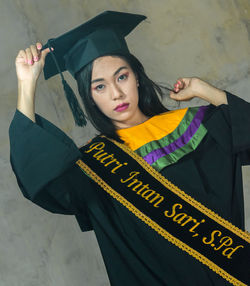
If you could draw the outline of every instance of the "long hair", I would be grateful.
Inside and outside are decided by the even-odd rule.
[[[164,112],[169,111],[160,101],[159,97],[160,95],[161,100],[164,94],[164,90],[171,90],[164,86],[159,85],[152,81],[146,74],[143,66],[139,60],[135,56],[131,54],[119,54],[109,54],[110,56],[114,56],[122,58],[123,60],[127,62],[137,77],[139,82],[138,92],[139,96],[139,102],[138,104],[139,108],[144,115],[151,117]],[[111,119],[101,112],[99,108],[95,104],[92,98],[91,93],[91,80],[92,74],[93,62],[91,62],[83,67],[75,76],[77,83],[79,93],[84,105],[88,118],[95,128],[102,134],[119,142],[123,142],[122,140],[116,132],[116,129]]]

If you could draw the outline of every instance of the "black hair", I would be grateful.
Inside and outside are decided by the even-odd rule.
[[[143,66],[139,60],[135,56],[131,54],[119,54],[109,54],[110,56],[114,56],[119,57],[126,61],[129,65],[137,77],[139,84],[138,90],[139,98],[139,102],[138,104],[139,108],[144,115],[151,117],[158,114],[169,111],[161,102],[158,96],[162,99],[164,94],[164,90],[171,90],[164,86],[157,84],[149,78],[146,74]],[[122,140],[116,132],[116,129],[111,119],[101,112],[99,108],[95,104],[92,98],[91,93],[91,82],[93,62],[91,62],[83,67],[75,76],[77,83],[79,93],[84,105],[88,118],[95,128],[102,134],[119,142],[123,142]]]

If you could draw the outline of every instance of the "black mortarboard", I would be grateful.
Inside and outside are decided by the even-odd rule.
[[[125,54],[129,53],[128,47],[124,38],[143,20],[147,17],[143,15],[111,11],[106,11],[68,32],[56,38],[49,39],[46,45],[44,45],[42,49],[50,48],[50,53],[46,56],[44,68],[44,76],[46,80],[51,77],[59,73],[60,73],[66,96],[72,111],[76,124],[80,126],[86,125],[85,117],[74,93],[63,77],[62,72],[68,70],[74,78],[76,74],[79,70],[90,62],[97,58],[108,54],[117,53]],[[51,46],[55,49],[52,51]]]

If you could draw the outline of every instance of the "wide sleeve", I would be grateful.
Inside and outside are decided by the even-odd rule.
[[[36,121],[35,123],[17,109],[16,110],[9,128],[10,150],[10,162],[18,184],[23,195],[29,200],[50,212],[54,213],[75,215],[82,230],[91,229],[90,222],[84,209],[84,200],[80,201],[74,195],[77,188],[86,188],[90,186],[88,177],[81,171],[75,163],[81,156],[80,151],[71,139],[62,131],[44,118],[36,114],[35,117]],[[77,204],[81,204],[80,208]]]
[[[228,104],[222,104],[218,106],[210,104],[208,109],[208,113],[204,121],[205,121],[204,125],[209,129],[209,131],[225,150],[227,152],[239,155],[240,160],[242,165],[250,165],[250,103],[235,95],[225,90],[227,98]]]

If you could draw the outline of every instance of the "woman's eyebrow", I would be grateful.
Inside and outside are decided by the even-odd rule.
[[[114,76],[118,74],[122,69],[129,69],[125,66],[123,66],[119,68],[113,75]]]
[[[125,66],[121,66],[123,67],[118,68],[113,75],[114,76],[118,74],[122,69],[127,69],[129,68]],[[92,80],[91,83],[92,84],[96,82],[104,81],[104,79],[103,78],[99,78],[99,79]]]

